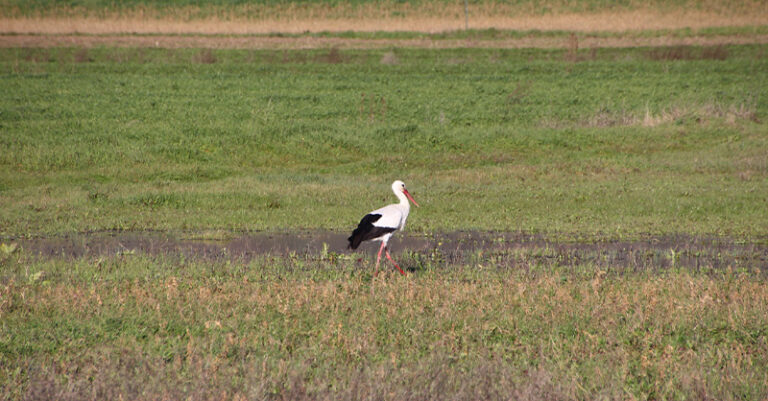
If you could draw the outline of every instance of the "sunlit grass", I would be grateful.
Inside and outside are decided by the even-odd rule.
[[[557,399],[586,399],[600,394],[613,398],[685,398],[697,394],[719,399],[766,397],[768,290],[762,272],[669,270],[638,272],[618,266],[603,271],[592,267],[496,267],[489,256],[478,256],[475,264],[453,265],[422,259],[407,278],[391,272],[372,278],[370,261],[359,262],[330,255],[323,258],[261,258],[248,263],[189,261],[175,257],[151,258],[135,255],[66,261],[35,261],[19,250],[4,257],[0,288],[2,386],[6,396],[96,398],[152,399],[166,393],[178,398],[237,397],[321,398],[442,399],[446,397],[500,399],[516,393],[520,399],[538,399],[550,393]],[[418,261],[405,258],[405,266]]]
[[[281,51],[105,48],[0,49],[0,267],[0,393],[7,399],[598,399],[765,399],[768,395],[768,286],[757,255],[728,254],[728,248],[708,250],[704,261],[729,261],[727,268],[680,269],[675,251],[650,253],[641,269],[620,265],[561,264],[550,248],[538,248],[474,254],[456,264],[436,251],[397,255],[410,274],[402,278],[392,270],[374,278],[371,259],[357,254],[258,256],[249,261],[196,260],[176,255],[146,256],[134,251],[79,259],[40,259],[9,238],[99,230],[183,230],[186,236],[220,240],[243,230],[350,229],[364,213],[393,199],[387,185],[395,178],[404,179],[422,206],[412,211],[407,230],[419,232],[469,229],[561,233],[563,238],[592,240],[646,234],[713,234],[764,242],[768,223],[768,139],[765,134],[767,72],[766,45],[585,50],[576,44],[563,50],[415,49]],[[126,9],[105,11],[97,0],[74,14],[111,18],[140,11],[157,18],[265,17],[253,8],[149,8],[167,2],[124,2]],[[571,33],[480,30],[428,35],[430,39],[500,39],[528,35],[564,38]],[[517,4],[535,15],[590,11],[607,5],[591,1]],[[75,8],[45,9],[54,3],[5,1],[3,14],[68,16]],[[674,30],[670,35],[765,33],[762,26]],[[317,35],[361,38],[424,37],[414,33],[322,33]],[[717,2],[716,6],[742,12],[754,3]],[[456,14],[463,11],[440,2],[431,9]],[[626,36],[658,36],[669,32],[641,31]],[[340,7],[323,17],[363,10]]]
[[[766,86],[764,46],[730,46],[711,50],[696,48],[660,53],[647,49],[602,49],[598,51],[465,49],[443,50],[376,50],[250,51],[139,49],[7,49],[0,51],[4,96],[0,102],[2,125],[0,164],[0,231],[7,236],[98,230],[272,230],[316,228],[346,231],[365,211],[390,201],[389,182],[403,178],[422,204],[409,221],[410,231],[470,229],[601,234],[674,233],[679,232],[752,236],[764,235],[768,145],[763,130],[767,102],[758,89]]]

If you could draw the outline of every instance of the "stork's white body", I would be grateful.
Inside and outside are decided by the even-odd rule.
[[[403,182],[398,180],[392,184],[392,190],[401,202],[386,206],[375,210],[365,215],[348,240],[350,249],[356,249],[362,241],[381,241],[382,243],[378,255],[376,265],[376,271],[377,273],[382,251],[386,251],[386,256],[398,269],[403,274],[405,274],[390,256],[387,244],[389,240],[395,232],[403,229],[406,223],[410,210],[410,206],[409,199],[419,206],[407,191]]]
[[[381,214],[381,218],[372,224],[377,227],[388,227],[395,228],[395,231],[371,240],[376,241],[388,241],[395,232],[401,230],[405,227],[406,221],[410,211],[410,205],[407,198],[400,192],[401,199],[400,203],[392,204],[370,212],[369,214]]]

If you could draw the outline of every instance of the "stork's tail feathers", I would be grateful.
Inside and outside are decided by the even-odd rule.
[[[353,250],[358,248],[358,247],[366,238],[366,234],[370,232],[373,228],[373,223],[379,219],[382,216],[378,214],[368,214],[362,218],[357,228],[353,231],[351,235],[348,239],[349,243],[348,248]]]
[[[359,236],[358,230],[354,230],[352,234],[348,239],[349,244],[347,248],[350,249],[354,250],[358,248],[358,247],[362,241],[362,238],[360,234]]]
[[[362,241],[362,236],[359,228],[353,231],[350,237],[347,239],[349,243],[347,248],[350,249],[354,250],[358,248],[358,247]]]

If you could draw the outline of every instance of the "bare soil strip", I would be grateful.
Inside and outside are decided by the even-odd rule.
[[[299,37],[218,36],[189,36],[155,35],[144,36],[122,35],[89,36],[75,35],[0,35],[0,47],[7,48],[26,47],[30,48],[77,47],[90,48],[95,47],[190,48],[237,49],[314,49],[322,48],[357,49],[372,49],[398,47],[409,48],[455,48],[464,47],[487,48],[561,48],[568,47],[568,41],[560,38],[532,37],[528,38],[493,40],[443,40],[421,39],[361,39],[339,38]],[[581,48],[684,46],[690,45],[703,46],[710,46],[734,44],[768,44],[768,35],[754,35],[752,36],[729,36],[653,37],[648,38],[636,37],[624,37],[604,38],[588,37],[580,38],[578,43]]]
[[[621,267],[641,270],[674,267],[697,269],[738,267],[768,270],[768,245],[761,243],[742,243],[729,238],[685,236],[655,236],[629,241],[617,241],[571,242],[542,235],[475,231],[467,232],[435,233],[427,236],[403,235],[394,237],[390,247],[394,253],[411,252],[414,260],[427,260],[434,263],[470,263],[479,257],[492,257],[496,267],[562,266],[591,265],[608,268]],[[76,258],[139,254],[168,256],[181,255],[188,259],[249,261],[255,257],[267,255],[278,256],[296,255],[314,258],[350,254],[346,247],[348,233],[328,232],[281,233],[249,233],[225,240],[183,239],[168,233],[146,232],[113,233],[107,232],[21,240],[16,241],[27,254],[47,258]],[[373,256],[378,248],[377,243],[365,243],[358,251]]]

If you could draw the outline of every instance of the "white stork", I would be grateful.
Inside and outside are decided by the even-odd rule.
[[[405,225],[410,209],[409,199],[417,206],[419,206],[407,190],[405,185],[402,181],[398,180],[392,183],[391,188],[400,201],[399,203],[389,205],[373,211],[364,216],[357,227],[348,239],[349,243],[349,248],[354,250],[364,241],[381,241],[381,246],[378,253],[375,270],[375,275],[378,275],[378,268],[381,257],[382,251],[385,251],[387,258],[392,262],[402,275],[406,275],[403,271],[391,257],[387,245],[388,242],[396,230],[402,230]]]

